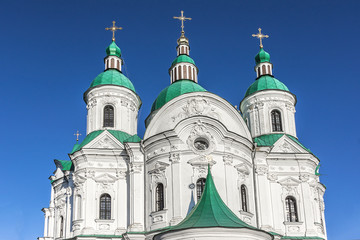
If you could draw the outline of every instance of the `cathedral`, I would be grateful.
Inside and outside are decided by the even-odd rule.
[[[183,22],[188,19],[181,13],[180,19],[182,29],[176,48],[177,55],[169,68],[170,84],[157,96],[145,121],[146,130],[142,139],[137,133],[138,115],[142,102],[132,82],[122,72],[123,61],[121,51],[115,41],[115,31],[119,28],[114,25],[107,29],[113,32],[112,43],[106,48],[105,69],[91,83],[83,95],[87,111],[87,124],[86,137],[75,145],[69,154],[70,160],[54,160],[56,168],[50,179],[51,193],[49,206],[42,209],[45,217],[44,234],[39,240],[102,240],[106,239],[143,240],[178,240],[182,239],[201,240],[225,239],[260,240],[283,239],[327,239],[324,212],[324,198],[325,186],[320,182],[318,173],[319,159],[297,137],[295,119],[296,97],[285,84],[274,77],[270,54],[263,49],[262,40],[268,37],[260,32],[252,35],[260,40],[260,49],[255,58],[255,68],[256,78],[246,91],[238,107],[231,105],[226,99],[202,88],[195,62],[190,56],[190,41],[185,35]]]

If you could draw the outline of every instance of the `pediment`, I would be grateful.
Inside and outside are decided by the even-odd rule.
[[[207,166],[209,163],[211,167],[213,165],[217,162],[215,161],[214,161],[212,156],[210,155],[201,155],[189,160],[187,163],[193,166]]]
[[[299,145],[299,144],[295,142],[287,136],[285,135],[278,139],[275,143],[272,148],[271,153],[309,153],[304,149]]]
[[[296,186],[300,184],[302,182],[300,181],[299,180],[292,177],[288,177],[284,179],[283,179],[279,181],[278,181],[281,185],[292,186]]]
[[[54,173],[55,180],[56,179],[58,179],[63,177],[64,175],[63,171],[58,167],[57,167]]]
[[[102,174],[94,178],[94,179],[96,182],[109,183],[114,183],[117,179],[116,177],[111,175],[107,173],[103,173],[105,174]]]
[[[124,147],[122,143],[118,140],[110,133],[107,131],[105,131],[102,133],[94,139],[89,143],[84,146],[83,148],[87,148],[104,149],[124,149]]]
[[[234,166],[237,170],[239,172],[246,175],[249,175],[250,171],[248,166],[245,165],[247,164],[242,163],[240,164],[238,164]]]

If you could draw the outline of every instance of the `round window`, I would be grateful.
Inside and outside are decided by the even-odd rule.
[[[194,143],[194,147],[198,150],[203,151],[209,148],[209,142],[205,139],[203,138],[199,138],[195,140]]]

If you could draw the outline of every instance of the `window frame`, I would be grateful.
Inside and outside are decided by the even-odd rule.
[[[242,184],[240,188],[241,202],[241,210],[245,212],[249,212],[248,201],[248,193],[247,188],[245,184]]]
[[[198,202],[200,200],[205,188],[206,182],[206,178],[202,177],[200,178],[196,181],[196,198]],[[202,192],[201,193],[201,194],[198,193]]]
[[[285,214],[286,222],[299,222],[298,205],[295,197],[291,196],[287,196],[285,199]],[[290,199],[293,202],[291,203],[290,204]]]
[[[155,191],[155,210],[156,212],[161,211],[165,209],[165,188],[163,183],[160,182],[156,184]],[[158,190],[162,189],[161,190],[161,191]]]
[[[104,220],[111,220],[112,212],[112,200],[111,195],[107,193],[104,193],[100,195],[99,202],[99,219]],[[103,198],[105,198],[104,201],[104,208],[102,208],[102,202]]]
[[[103,127],[112,128],[116,127],[115,126],[115,107],[111,104],[106,104],[103,108]],[[107,107],[111,107],[113,112],[112,113],[112,124],[107,124],[105,124],[109,122],[110,123],[111,119],[111,115],[109,116],[109,120],[106,119],[106,112],[105,112]],[[110,126],[111,125],[113,126]]]
[[[281,113],[283,112],[278,109],[272,109],[270,112],[270,117],[271,131],[274,132],[284,132],[283,121],[282,116],[283,114]],[[278,118],[277,119],[276,114],[278,114]]]

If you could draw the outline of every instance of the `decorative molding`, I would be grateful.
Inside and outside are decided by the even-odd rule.
[[[182,108],[183,111],[172,117],[172,121],[174,122],[191,116],[200,115],[205,115],[216,119],[219,120],[221,119],[219,114],[215,111],[215,108],[210,105],[209,101],[204,98],[193,98],[188,100],[186,105]]]
[[[224,164],[230,166],[232,165],[233,161],[233,156],[229,155],[224,155],[223,158]]]
[[[178,153],[170,153],[169,160],[170,162],[175,163],[179,163],[180,161],[180,154]]]
[[[256,166],[255,168],[255,172],[259,175],[265,175],[268,171],[268,167],[266,166]]]
[[[189,136],[187,140],[187,143],[190,149],[195,153],[201,155],[206,155],[210,153],[216,148],[215,139],[212,135],[208,130],[204,123],[201,122],[201,120],[198,120],[195,125],[191,131]],[[194,143],[197,138],[203,138],[208,141],[208,148],[204,150],[200,150],[195,147]]]

